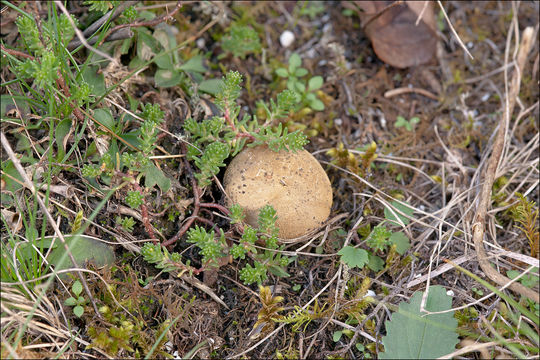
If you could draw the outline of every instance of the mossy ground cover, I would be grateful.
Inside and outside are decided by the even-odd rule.
[[[538,356],[538,303],[509,289],[494,294],[491,285],[501,287],[482,272],[473,240],[479,197],[498,128],[506,108],[520,39],[515,36],[529,26],[538,29],[538,2],[444,2],[444,9],[472,59],[466,55],[438,7],[434,6],[440,43],[432,63],[400,70],[379,61],[362,27],[357,7],[352,2],[102,2],[3,2],[1,36],[2,226],[2,358],[61,357],[136,357],[375,358],[384,351],[385,325],[399,304],[431,285],[442,285],[451,296],[461,349],[467,358],[505,356]],[[489,200],[484,239],[490,260],[498,273],[538,291],[539,45],[535,40],[519,74],[520,86]],[[332,184],[334,201],[329,221],[300,242],[276,243],[271,208],[261,217],[258,231],[244,227],[238,209],[226,208],[222,173],[236,151],[251,141],[273,142],[275,146],[301,145],[310,140],[304,147],[321,162]],[[242,81],[222,92],[222,78],[235,71]],[[83,240],[60,265],[64,246],[80,235]],[[114,253],[114,261],[86,250],[104,246]],[[280,35],[289,29],[296,37],[289,47],[281,46]],[[489,282],[482,283],[444,261],[449,260]],[[73,29],[75,25],[87,40],[85,45]],[[79,272],[72,270],[72,259],[79,265]]]

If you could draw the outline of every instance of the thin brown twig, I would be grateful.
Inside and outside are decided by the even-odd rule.
[[[402,88],[398,88],[390,90],[385,92],[384,95],[385,98],[389,98],[395,96],[408,93],[416,93],[437,101],[439,100],[437,96],[430,92],[424,89],[419,88],[415,88],[401,87]]]
[[[526,57],[532,45],[532,36],[534,31],[532,27],[527,27],[523,32],[523,36],[519,50],[516,63],[516,68],[513,74],[509,92],[507,94],[505,111],[501,119],[489,161],[480,195],[474,222],[472,227],[473,231],[473,241],[481,268],[490,279],[500,285],[504,285],[511,281],[507,277],[501,274],[492,267],[488,259],[484,246],[483,241],[486,223],[486,217],[491,198],[491,192],[500,158],[503,150],[506,129],[515,105],[519,93],[521,78],[521,73],[524,68]],[[508,287],[518,293],[536,302],[540,302],[540,297],[538,293],[526,287],[519,283],[513,283]]]

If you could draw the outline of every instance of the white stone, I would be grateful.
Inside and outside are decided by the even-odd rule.
[[[199,49],[203,49],[206,43],[204,38],[200,38],[196,40],[196,44]]]
[[[294,33],[288,30],[285,30],[280,36],[280,42],[283,47],[288,47],[294,42],[295,38],[295,37]]]

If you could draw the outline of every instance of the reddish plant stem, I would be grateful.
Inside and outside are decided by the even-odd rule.
[[[207,225],[211,227],[217,226],[215,224],[210,220],[200,216],[198,216],[197,215],[196,220],[206,224]]]
[[[148,26],[148,27],[157,25],[171,18],[179,11],[182,6],[181,1],[178,1],[175,7],[172,12],[163,15],[159,17],[149,21],[145,21],[132,23],[128,24],[121,24],[116,26],[109,30],[98,46],[103,44],[103,43],[111,34],[120,29],[128,27],[130,28]]]
[[[191,217],[189,217],[182,227],[179,230],[172,238],[162,243],[162,246],[169,247],[179,240],[187,231],[197,217],[200,209],[200,190],[197,183],[192,171],[191,167],[187,159],[183,157],[185,168],[189,175],[193,190],[194,196],[194,208]],[[182,143],[182,150],[185,154],[186,150],[186,145]]]
[[[255,137],[249,133],[243,132],[241,132],[236,134],[236,138],[246,137],[247,138],[252,142],[255,141]]]
[[[236,132],[236,128],[234,124],[234,123],[230,117],[230,112],[228,107],[227,106],[224,110],[224,117],[228,125]]]
[[[220,210],[223,214],[228,215],[230,215],[230,211],[225,207],[221,205],[214,203],[200,203],[200,207],[205,208],[214,208]]]
[[[4,51],[9,54],[15,56],[26,58],[31,60],[35,60],[35,57],[20,51],[12,49],[7,49],[9,48],[4,47],[4,45],[0,44],[0,47],[2,51]]]

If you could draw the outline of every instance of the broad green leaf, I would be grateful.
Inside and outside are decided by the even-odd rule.
[[[195,55],[190,59],[178,68],[184,71],[196,72],[203,73],[207,71],[203,64],[203,56],[201,55]]]
[[[385,263],[383,259],[378,256],[368,253],[368,259],[369,259],[367,264],[368,268],[375,272],[378,272],[384,269],[384,267]]]
[[[140,148],[141,144],[141,140],[139,139],[140,131],[138,128],[137,130],[128,132],[123,134],[118,135],[120,136],[120,137],[131,145],[132,145],[136,148]]]
[[[92,95],[99,97],[105,94],[106,90],[105,80],[103,73],[98,73],[99,67],[97,66],[87,66],[83,71],[81,75],[84,81],[88,83],[92,89]]]
[[[335,331],[333,334],[333,340],[334,342],[338,342],[341,338],[343,333],[342,331]]]
[[[155,83],[157,87],[163,87],[163,88],[175,86],[180,83],[182,78],[179,72],[172,70],[157,69],[154,76]]]
[[[150,163],[145,170],[145,186],[151,188],[157,184],[160,188],[163,193],[167,192],[170,189],[171,183],[170,179],[165,176],[165,174],[152,163]]]
[[[159,43],[151,34],[149,34],[147,30],[143,30],[143,28],[139,28],[137,31],[138,40],[137,43],[137,57],[143,61],[147,61],[151,59],[160,52],[161,45]]]
[[[323,78],[320,76],[315,76],[310,79],[308,83],[308,90],[316,90],[320,88],[323,84]]]
[[[207,79],[209,80],[204,80],[200,83],[198,87],[199,91],[205,92],[214,96],[218,94],[220,90],[223,86],[223,81],[220,79]]]
[[[409,303],[404,302],[400,303],[398,311],[393,314],[391,320],[385,323],[387,335],[383,337],[382,341],[386,352],[378,354],[380,359],[423,359],[436,358],[453,352],[458,341],[458,336],[456,332],[457,322],[453,315],[453,311],[447,313],[426,315],[420,312],[420,306],[423,294],[422,292],[415,292]],[[440,286],[431,286],[425,306],[426,310],[433,312],[443,311],[451,308],[452,298],[446,294],[446,290]]]
[[[414,209],[406,205],[404,205],[396,201],[392,201],[391,204],[394,212],[403,223],[406,226],[410,221],[408,218],[398,212],[403,213],[409,217],[411,217],[414,212]],[[386,219],[398,225],[399,225],[399,221],[389,209],[385,206],[384,213]]]
[[[115,121],[112,115],[110,110],[106,108],[100,108],[95,110],[93,115],[96,120],[101,124],[108,128],[109,130],[113,130],[114,132],[115,125]]]
[[[154,62],[158,67],[160,69],[170,70],[174,70],[174,66],[172,58],[172,54],[163,52],[158,54],[154,57]]]
[[[165,50],[173,49],[176,45],[176,41],[175,37],[170,35],[165,31],[160,29],[156,29],[153,34],[154,38],[156,38]],[[154,61],[157,66],[163,69],[174,70],[173,55],[171,52],[166,54],[157,54]]]
[[[71,251],[74,258],[79,266],[84,266],[87,261],[94,261],[97,266],[100,267],[113,264],[114,260],[114,253],[111,248],[102,242],[94,238],[84,235],[74,236],[76,235],[65,235],[64,237]],[[65,252],[64,246],[60,244],[60,240],[56,239],[55,244],[60,245],[52,251],[48,257],[48,261],[55,266],[57,270],[66,269],[73,267],[69,257],[65,256],[65,260],[61,265],[60,262]],[[66,277],[66,274],[61,274],[61,277]],[[43,240],[51,238],[49,236]]]
[[[391,244],[396,244],[396,251],[401,255],[403,255],[410,247],[410,242],[406,235],[402,232],[395,232],[390,236],[389,240]]]
[[[47,249],[51,248],[52,238],[46,238],[42,239],[38,239],[33,242],[21,242],[18,249],[18,252],[21,256],[21,258],[31,261],[33,256],[36,251],[35,248],[40,249]],[[52,246],[54,248],[58,247],[59,241]]]
[[[357,267],[362,269],[368,261],[368,252],[362,249],[355,248],[351,246],[344,246],[338,253],[341,257],[341,261],[348,265],[350,268]]]
[[[71,130],[72,123],[70,119],[64,119],[56,126],[55,131],[55,141],[61,158],[65,154],[64,141],[65,138],[69,132],[70,128]]]

